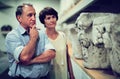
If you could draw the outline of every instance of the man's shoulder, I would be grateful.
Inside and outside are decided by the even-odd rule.
[[[14,29],[12,30],[8,33],[6,37],[17,36],[18,36],[18,32],[17,29]]]

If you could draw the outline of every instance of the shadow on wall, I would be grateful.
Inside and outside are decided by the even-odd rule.
[[[11,31],[12,30],[12,26],[10,25],[3,25],[1,28],[1,32],[4,37],[8,34],[7,33]]]

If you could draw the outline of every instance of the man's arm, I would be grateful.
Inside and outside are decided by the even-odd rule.
[[[30,39],[28,43],[23,49],[19,57],[21,63],[25,63],[29,62],[32,58],[34,54],[37,40],[38,38],[38,32],[36,28],[34,28],[35,26],[31,28],[30,29],[30,33],[29,31]]]
[[[51,49],[47,50],[40,55],[34,58],[30,61],[27,63],[26,64],[26,65],[38,63],[44,63],[48,62],[52,59],[55,58],[55,54],[56,56],[55,51],[56,50],[52,50]]]
[[[28,43],[23,49],[19,57],[20,61],[20,62],[25,63],[30,61],[33,56],[35,49],[35,43],[37,43],[33,40],[35,39],[31,39]]]
[[[55,50],[53,46],[50,42],[48,38],[44,33],[45,32],[40,31],[42,32],[39,34],[45,35],[44,38],[45,44],[44,48],[45,46],[44,50],[45,49],[44,53],[43,51],[42,54],[39,55],[33,58],[33,57],[24,63],[22,64],[27,64],[28,66],[28,64],[41,63],[45,63],[49,61],[55,57]],[[34,50],[30,51],[32,53],[35,51],[32,51]]]

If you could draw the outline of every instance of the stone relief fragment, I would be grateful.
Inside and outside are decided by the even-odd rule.
[[[69,41],[70,41],[72,45],[73,55],[75,58],[82,59],[82,55],[81,50],[82,52],[81,47],[81,46],[79,42],[78,38],[77,34],[78,36],[78,30],[75,26],[75,24],[68,24],[70,25],[65,25],[63,26],[63,30],[67,36]]]
[[[112,46],[112,51],[110,53],[110,60],[111,66],[113,70],[115,73],[116,74],[118,75],[116,76],[120,76],[120,14],[119,14],[114,17],[113,27],[112,25],[111,30],[112,32],[110,34]]]
[[[65,25],[63,28],[63,29],[67,36],[70,41],[71,41],[73,49],[73,54],[75,58],[78,58],[83,59],[83,63],[84,67],[92,69],[107,69],[111,68],[113,71],[115,73],[120,76],[120,14],[108,13],[81,13],[74,24]]]
[[[120,18],[119,20],[120,15],[119,14],[105,13],[81,13],[79,17],[77,19],[75,23],[76,27],[79,30],[78,35],[79,42],[81,46],[82,50],[82,57],[84,61],[83,63],[84,67],[89,68],[106,69],[110,67],[114,70],[113,71],[118,73],[119,75],[120,73]]]

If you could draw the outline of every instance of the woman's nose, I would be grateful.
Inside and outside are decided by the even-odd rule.
[[[53,22],[55,21],[55,18],[51,18],[50,21]]]

